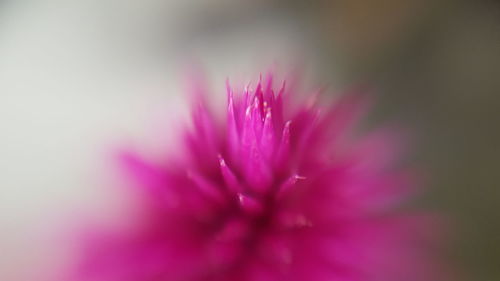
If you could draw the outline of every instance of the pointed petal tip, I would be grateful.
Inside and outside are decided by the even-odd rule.
[[[251,214],[257,214],[263,211],[264,207],[261,202],[249,196],[239,193],[237,194],[238,200],[238,202],[241,208],[245,211]]]

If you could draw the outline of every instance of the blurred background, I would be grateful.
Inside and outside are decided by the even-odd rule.
[[[201,64],[206,70],[210,81],[221,86],[226,76],[247,79],[277,62],[283,65],[305,65],[307,74],[335,89],[359,85],[369,85],[377,95],[377,103],[369,123],[395,122],[407,126],[416,136],[413,160],[426,171],[429,188],[421,204],[446,216],[450,227],[446,239],[447,256],[462,280],[500,280],[500,37],[500,3],[493,0],[325,0],[300,1],[272,0],[141,0],[8,0],[0,2],[0,281],[39,281],[43,273],[67,262],[72,246],[59,238],[72,217],[84,217],[106,223],[122,215],[125,198],[120,198],[117,192],[106,188],[108,149],[119,140],[145,147],[162,147],[170,137],[167,124],[180,121],[185,114],[184,99],[180,76],[187,63]],[[158,128],[167,129],[158,135]]]

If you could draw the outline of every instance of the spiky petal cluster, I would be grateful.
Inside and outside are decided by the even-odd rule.
[[[362,101],[357,97],[347,97],[321,106],[313,101],[303,102],[283,85],[276,92],[270,76],[252,90],[249,86],[241,92],[235,92],[228,86],[227,115],[221,123],[199,95],[194,102],[193,128],[185,134],[185,146],[181,156],[161,167],[130,154],[125,155],[123,159],[130,172],[151,195],[148,214],[143,223],[131,232],[117,234],[94,245],[82,272],[86,280],[129,281],[200,281],[204,280],[231,281],[311,280],[318,281],[371,281],[421,280],[428,271],[426,251],[420,245],[422,232],[427,230],[423,219],[417,215],[392,214],[387,211],[400,202],[409,190],[409,174],[394,168],[395,141],[386,132],[376,132],[358,140],[349,139],[351,129],[364,110]]]

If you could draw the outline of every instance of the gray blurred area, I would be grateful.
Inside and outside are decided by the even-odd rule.
[[[119,214],[124,200],[110,201],[116,194],[103,190],[102,147],[113,139],[136,137],[134,141],[142,146],[161,146],[163,140],[151,135],[158,125],[143,125],[158,117],[180,118],[184,113],[179,73],[190,59],[204,66],[213,85],[228,77],[247,79],[277,61],[284,65],[305,62],[307,74],[321,81],[328,81],[335,90],[365,84],[374,90],[378,100],[369,124],[394,123],[406,125],[416,136],[414,161],[428,173],[429,190],[420,204],[445,216],[449,227],[446,253],[460,280],[487,281],[500,279],[500,89],[500,3],[492,0],[379,0],[249,1],[213,0],[208,1],[156,0],[133,1],[129,0],[69,0],[0,1],[0,156],[0,257],[0,280],[32,281],[43,268],[63,264],[70,250],[61,243],[49,243],[51,226],[58,224],[64,215],[85,215],[111,222]],[[47,252],[54,257],[48,261]]]
[[[458,277],[468,280],[496,280],[500,278],[500,175],[500,63],[500,3],[493,1],[337,1],[349,3],[341,22],[331,18],[332,25],[323,32],[331,31],[332,49],[340,45],[342,50],[341,59],[333,52],[331,61],[342,60],[346,63],[346,81],[353,82],[366,80],[367,85],[375,85],[379,100],[373,123],[383,120],[397,120],[416,131],[416,160],[429,174],[428,180],[430,187],[423,204],[443,213],[449,219],[449,256],[454,264]],[[340,32],[337,39],[334,30],[348,29]],[[337,7],[331,3],[334,12]]]
[[[346,83],[363,81],[369,85],[374,85],[379,98],[373,122],[396,120],[416,131],[416,144],[415,159],[429,174],[429,190],[424,199],[424,204],[448,217],[450,242],[446,240],[450,258],[460,279],[469,280],[500,280],[500,163],[500,38],[500,3],[493,1],[382,1],[333,1],[322,7],[330,7],[331,16],[324,15],[318,25],[323,38],[329,38],[324,52],[332,64],[324,67],[339,67],[334,61],[341,62]]]

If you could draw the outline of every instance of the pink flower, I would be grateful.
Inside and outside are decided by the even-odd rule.
[[[305,280],[366,281],[429,280],[433,265],[427,249],[433,226],[424,214],[392,210],[404,202],[413,189],[412,173],[396,166],[398,143],[390,131],[376,131],[358,139],[352,136],[353,127],[365,111],[366,102],[358,96],[347,96],[335,101],[303,100],[284,84],[274,89],[271,75],[253,88],[247,87],[241,93],[228,87],[227,115],[222,119],[210,111],[202,95],[196,96],[193,108],[193,127],[185,133],[180,157],[172,157],[164,167],[151,163],[131,153],[125,153],[122,158],[131,176],[137,180],[149,196],[145,220],[132,231],[99,237],[90,248],[80,272],[81,280],[118,281],[193,281],[201,280],[236,281]]]

